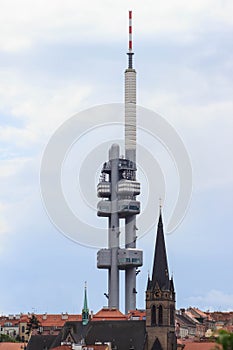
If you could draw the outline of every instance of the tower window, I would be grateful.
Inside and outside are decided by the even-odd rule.
[[[170,325],[174,325],[174,308],[171,304],[170,309]]]
[[[156,324],[156,308],[154,304],[151,309],[151,326],[155,326]]]
[[[163,324],[163,308],[161,304],[159,307],[158,320],[158,324],[161,325]]]

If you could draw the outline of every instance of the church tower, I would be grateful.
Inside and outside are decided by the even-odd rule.
[[[87,285],[85,281],[84,296],[84,303],[82,311],[82,323],[83,325],[87,325],[89,321],[89,312],[87,300]]]
[[[173,350],[177,349],[177,343],[175,333],[175,293],[173,279],[169,277],[167,258],[164,236],[161,207],[160,212],[155,247],[153,267],[152,280],[148,275],[148,281],[146,293],[146,320],[147,342],[147,350]]]

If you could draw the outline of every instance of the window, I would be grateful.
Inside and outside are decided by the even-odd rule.
[[[22,326],[22,333],[26,332],[25,331],[25,326]]]
[[[131,210],[137,210],[140,208],[138,206],[134,205],[130,205],[129,208]]]
[[[154,304],[151,309],[151,326],[155,326],[156,324],[156,308]]]
[[[170,325],[174,325],[174,308],[171,304],[170,309]]]
[[[160,325],[164,324],[163,323],[163,308],[161,304],[159,307],[158,323]]]

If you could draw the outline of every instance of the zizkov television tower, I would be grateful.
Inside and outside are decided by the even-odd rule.
[[[120,152],[119,145],[113,144],[109,151],[109,161],[104,163],[97,188],[97,194],[101,199],[97,205],[97,216],[108,217],[108,248],[99,250],[97,254],[97,267],[101,269],[108,269],[108,306],[119,308],[119,270],[125,270],[125,312],[136,309],[136,283],[137,267],[142,266],[143,260],[142,250],[136,249],[136,215],[140,213],[140,202],[136,200],[136,196],[140,194],[140,184],[136,179],[136,79],[136,72],[133,66],[132,35],[132,11],[129,11],[129,38],[128,67],[125,71],[125,157],[120,157]],[[119,224],[121,219],[125,220],[125,244],[124,248],[119,248],[119,237],[121,233],[119,229]]]

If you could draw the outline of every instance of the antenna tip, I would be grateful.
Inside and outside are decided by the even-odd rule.
[[[162,198],[160,196],[159,201],[159,202],[160,212],[162,208]]]
[[[130,9],[129,14],[129,52],[132,52],[132,12]]]

